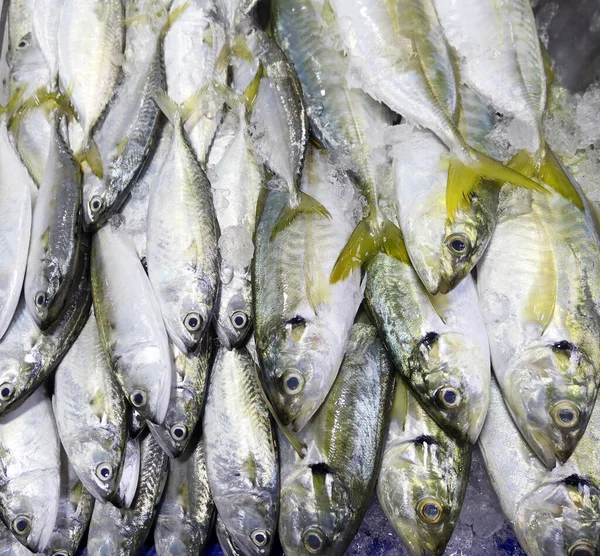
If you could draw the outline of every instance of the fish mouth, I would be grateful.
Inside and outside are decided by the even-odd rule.
[[[170,458],[176,458],[180,456],[183,450],[173,442],[170,433],[163,426],[147,421],[148,427],[152,435],[162,449],[168,454]]]

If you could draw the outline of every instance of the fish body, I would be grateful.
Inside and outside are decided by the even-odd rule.
[[[159,306],[148,278],[131,242],[105,226],[94,235],[92,253],[92,283],[95,313],[102,341],[111,365],[127,398],[142,416],[158,424],[163,422],[168,408],[172,374],[171,353]]]
[[[56,320],[63,309],[71,290],[77,267],[78,246],[81,234],[80,208],[81,202],[80,169],[72,154],[62,138],[56,115],[45,171],[35,205],[33,216],[30,247],[28,257],[24,288],[26,304],[37,325],[45,330]]]
[[[211,319],[217,295],[219,270],[218,231],[210,184],[189,143],[179,114],[171,114],[173,121],[173,130],[170,149],[162,168],[161,177],[150,192],[148,215],[147,256],[149,277],[157,297],[170,338],[180,351],[186,354],[195,351]]]
[[[53,406],[61,442],[75,472],[87,490],[102,503],[112,499],[118,487],[126,440],[125,401],[117,380],[110,367],[100,337],[93,311],[83,330],[60,364],[55,374]]]
[[[60,446],[49,398],[42,386],[17,409],[0,419],[0,458],[2,471],[0,477],[0,511],[2,515],[2,521],[10,527],[11,531],[19,541],[33,552],[44,550],[49,543],[59,508],[60,490]]]
[[[345,280],[335,284],[328,283],[331,272],[340,251],[347,241],[355,222],[353,218],[357,205],[353,189],[346,176],[337,172],[326,156],[314,148],[310,151],[303,179],[303,190],[327,207],[333,217],[330,221],[311,214],[294,220],[286,230],[271,240],[271,235],[282,209],[288,201],[286,190],[270,190],[266,194],[256,233],[256,248],[253,266],[253,295],[256,342],[267,393],[284,424],[291,424],[295,430],[301,430],[320,406],[334,381],[342,361],[350,329],[362,297],[359,273],[353,273]]]
[[[8,133],[6,116],[1,116],[0,121],[0,234],[1,239],[0,250],[0,339],[5,334],[16,310],[24,281],[32,219],[32,191],[35,186],[12,143]]]
[[[485,325],[477,306],[477,293],[472,279],[465,279],[455,290],[444,296],[430,297],[412,267],[381,253],[369,263],[365,296],[370,315],[378,327],[396,368],[428,413],[446,430],[455,437],[475,442],[485,419],[489,397],[490,370],[488,340],[485,334]]]
[[[246,350],[220,348],[213,366],[203,422],[208,483],[218,512],[229,534],[235,543],[244,553],[257,555],[269,553],[275,536],[279,506],[279,473],[277,452],[270,415],[264,400],[262,389],[253,359]]]
[[[49,73],[49,78],[48,83],[50,88],[55,88],[58,84],[58,50],[60,18],[64,0],[35,0],[34,4],[33,19],[33,28],[35,37],[43,54]]]
[[[459,518],[468,480],[471,458],[471,449],[468,444],[456,440],[443,431],[421,406],[402,380],[397,379],[393,407],[377,485],[377,495],[382,508],[410,555],[430,554],[439,555],[443,553]]]
[[[567,460],[584,431],[592,410],[598,387],[598,340],[600,336],[600,320],[598,314],[600,285],[596,262],[600,249],[594,225],[590,216],[559,195],[530,195],[507,189],[501,208],[499,221],[494,236],[478,267],[478,289],[481,310],[488,330],[493,368],[512,416],[533,450],[549,468]]]
[[[228,347],[238,347],[243,344],[252,328],[252,301],[251,262],[254,250],[253,238],[256,225],[256,215],[259,196],[264,182],[264,172],[255,157],[247,136],[245,118],[243,114],[237,115],[233,112],[228,112],[216,138],[209,162],[208,177],[212,187],[215,209],[220,231],[219,243],[221,258],[220,280],[221,284],[217,313],[216,329],[221,344]],[[213,155],[217,161],[212,165]],[[221,150],[221,143],[225,144]]]
[[[325,401],[309,424],[300,434],[307,447],[307,455],[302,460],[285,440],[280,441],[281,459],[281,507],[279,523],[279,533],[285,552],[293,554],[312,554],[320,552],[339,556],[345,553],[360,525],[376,482],[388,420],[393,384],[393,368],[374,326],[365,324],[355,324],[352,329],[342,367]]]
[[[88,539],[88,549],[91,554],[109,554],[113,556],[133,556],[139,552],[150,531],[165,485],[168,473],[168,457],[156,442],[152,435],[148,434],[141,443],[141,461],[139,486],[131,507],[126,509],[119,509],[110,504],[96,504],[92,516]]]

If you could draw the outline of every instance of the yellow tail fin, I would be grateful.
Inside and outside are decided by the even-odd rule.
[[[101,154],[95,142],[91,139],[89,139],[86,149],[74,154],[75,159],[80,165],[82,170],[85,170],[87,166],[99,179],[103,179],[103,168]]]
[[[491,180],[499,185],[507,183],[546,193],[546,189],[531,179],[520,173],[514,168],[505,166],[499,162],[473,149],[469,149],[469,156],[470,160],[466,163],[455,156],[451,157],[449,167],[447,187],[447,212],[451,221],[460,207],[468,207],[472,194],[476,192],[483,180]]]
[[[352,233],[346,245],[342,250],[333,268],[330,278],[330,283],[335,283],[348,277],[354,270],[359,268],[381,251],[406,264],[410,264],[405,244],[400,229],[389,220],[385,220],[382,225],[376,226],[370,216],[360,221]]]
[[[299,192],[299,198],[300,200],[297,206],[287,205],[283,208],[273,229],[270,238],[272,240],[282,231],[288,227],[299,214],[311,214],[326,218],[331,218],[329,211],[317,200],[303,192]]]

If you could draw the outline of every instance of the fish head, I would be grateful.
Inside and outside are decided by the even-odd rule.
[[[419,556],[442,555],[458,520],[467,482],[470,457],[468,448],[459,448],[452,442],[445,443],[441,437],[420,436],[409,441],[399,443],[386,450],[377,486],[378,499],[385,513],[410,554]]]
[[[286,480],[282,492],[279,529],[279,535],[285,553],[306,555],[329,554],[341,554],[347,549],[348,536],[354,534],[348,530],[352,518],[358,510],[353,502],[347,484],[327,463],[314,463],[302,467],[292,476],[291,480]],[[339,545],[343,545],[340,551]]]
[[[57,516],[59,505],[60,478],[58,473],[45,469],[18,477],[11,482],[10,494],[1,496],[0,501],[2,518],[13,534],[21,543],[34,553],[42,552],[49,544]]]
[[[518,505],[515,525],[521,541],[528,554],[556,556],[567,554],[571,556],[595,556],[600,545],[600,493],[597,487],[589,481],[577,475],[571,475],[560,481],[545,482],[526,495]]]
[[[39,88],[43,86],[45,87],[50,79],[50,73],[42,50],[32,31],[27,31],[26,33],[17,38],[14,43],[11,41],[7,55],[7,60],[8,64],[11,69],[11,79],[17,87],[25,87],[24,95],[26,97],[33,93]]]
[[[331,328],[325,320],[295,315],[281,326],[275,327],[267,341],[265,350],[259,344],[259,351],[262,362],[267,392],[272,403],[283,423],[290,426],[296,431],[301,431],[324,401],[337,375],[343,356],[344,346],[339,333]]]
[[[235,348],[241,346],[252,328],[252,288],[249,274],[240,275],[236,272],[225,272],[221,270],[221,285],[219,305],[217,313],[216,328],[217,335],[221,344],[228,349]],[[231,274],[230,280],[226,282],[223,281],[223,274]]]
[[[474,443],[478,437],[485,419],[489,403],[490,376],[489,363],[476,341],[465,335],[453,332],[428,332],[423,337],[412,354],[409,372],[415,369],[411,374],[410,381],[412,388],[424,403],[429,414],[446,430],[454,436]]]
[[[198,420],[199,406],[194,409],[193,413],[187,413],[181,408],[171,404],[168,409],[164,422],[160,425],[148,422],[148,426],[155,439],[161,447],[170,457],[175,458],[179,457],[187,447],[197,420]],[[192,398],[192,393],[187,390],[184,394],[187,398]]]
[[[15,350],[5,350],[1,352],[0,375],[0,416],[6,413],[11,409],[17,407],[20,401],[25,398],[25,392],[30,391],[29,384],[29,370],[35,370],[42,363],[34,353],[17,349]]]
[[[43,267],[37,267],[41,270],[34,274],[30,272],[26,273],[24,292],[27,307],[35,323],[40,329],[45,330],[59,317],[64,305],[67,284],[59,265],[58,261],[49,259],[44,262]]]
[[[584,432],[593,409],[597,391],[596,372],[594,365],[582,350],[567,340],[548,344],[538,344],[528,347],[518,359],[507,370],[502,386],[503,394],[509,410],[521,433],[538,456],[550,470],[555,466],[557,460],[563,463],[569,458]]]
[[[232,545],[242,553],[249,556],[262,556],[271,552],[277,528],[277,511],[272,493],[266,491],[259,493],[245,492],[237,492],[232,496],[227,508],[223,508],[221,515]]]
[[[189,529],[182,524],[182,518],[169,515],[159,515],[156,520],[154,537],[157,554],[167,554],[175,556],[179,555],[183,556],[189,553],[189,547],[201,548],[197,544],[197,540]]]
[[[109,215],[109,202],[107,189],[104,181],[91,171],[87,169],[84,173],[82,191],[83,224],[86,231],[91,232],[96,230],[105,223]]]
[[[467,209],[459,209],[452,219],[448,218],[441,243],[438,290],[430,293],[448,293],[466,277],[473,269],[485,251],[490,240],[496,223],[496,210],[498,202],[498,194],[488,190],[474,193],[471,199],[471,206]],[[493,185],[490,189],[497,189]]]
[[[237,545],[235,545],[224,524],[223,521],[219,515],[217,515],[216,523],[215,527],[218,540],[221,547],[226,556],[243,556],[242,553]]]

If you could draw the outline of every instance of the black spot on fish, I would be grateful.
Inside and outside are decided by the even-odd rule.
[[[552,347],[555,351],[562,351],[570,353],[570,352],[575,351],[577,350],[577,346],[576,346],[572,343],[568,341],[560,341],[553,344]]]
[[[414,439],[414,444],[422,444],[420,445],[427,444],[434,445],[438,444],[438,443],[437,439],[432,436],[426,435],[422,435]]]
[[[297,326],[305,324],[305,320],[302,316],[298,315],[297,315],[292,318],[288,320],[286,324],[289,324],[293,326]]]
[[[327,464],[323,462],[319,463],[316,463],[309,466],[314,476],[315,475],[322,475],[333,474],[333,469]]]
[[[429,332],[420,340],[419,345],[422,345],[429,349],[437,340],[439,338],[439,334],[435,332]]]

